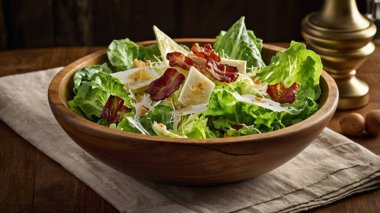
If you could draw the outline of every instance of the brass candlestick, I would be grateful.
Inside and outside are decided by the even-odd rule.
[[[338,109],[352,109],[361,107],[365,105],[369,102],[369,88],[367,83],[361,80],[356,77],[356,70],[367,58],[375,50],[375,46],[371,41],[376,32],[376,26],[359,12],[355,0],[325,0],[322,9],[305,17],[302,23],[302,28],[301,32],[308,46],[315,51],[321,56],[325,70],[334,78],[338,86],[339,92],[339,98]]]

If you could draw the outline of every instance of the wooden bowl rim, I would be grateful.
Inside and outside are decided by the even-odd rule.
[[[61,93],[64,89],[62,83],[65,78],[71,78],[71,73],[75,72],[77,67],[91,59],[106,54],[107,49],[104,49],[80,58],[66,66],[53,77],[48,89],[48,96],[50,107],[56,109],[57,113],[66,114],[68,118],[84,131],[110,138],[116,137],[119,139],[131,139],[146,142],[163,142],[189,144],[226,144],[240,142],[251,142],[255,141],[280,138],[293,135],[303,131],[308,128],[310,128],[328,118],[336,109],[338,101],[338,88],[333,78],[323,70],[321,76],[326,83],[328,93],[325,103],[320,107],[318,111],[308,118],[294,125],[270,132],[252,135],[234,137],[201,139],[183,138],[170,138],[159,136],[151,136],[114,129],[100,125],[78,115],[71,110],[61,97]],[[214,42],[216,39],[208,38],[179,38],[174,40],[180,43],[183,42]],[[264,43],[263,48],[275,51],[280,51],[286,49],[284,48]],[[138,44],[147,45],[155,43],[155,39],[147,41],[137,42]]]

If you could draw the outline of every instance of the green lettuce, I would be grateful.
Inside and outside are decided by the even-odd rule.
[[[77,71],[74,75],[73,79],[74,85],[73,92],[76,94],[78,91],[79,86],[83,83],[81,82],[88,82],[92,81],[96,78],[95,74],[96,75],[101,72],[109,74],[113,72],[108,68],[107,64],[102,64],[104,65],[94,65],[83,68]]]
[[[304,99],[296,99],[296,101],[294,103],[290,104],[284,104],[284,106],[288,106],[289,108],[293,108],[294,110],[299,112],[298,114],[292,117],[292,118],[287,125],[288,126],[295,124],[309,117],[316,112],[319,108],[319,104],[311,98],[307,97]]]
[[[253,126],[255,125],[247,126],[244,124],[238,129],[231,128],[226,131],[226,135],[230,137],[242,136],[246,135],[255,134],[257,134],[261,132]]]
[[[207,118],[204,117],[199,114],[190,114],[192,115],[188,115],[182,116],[181,121],[178,126],[178,130],[179,134],[184,135],[185,135],[190,138],[204,139],[205,138],[211,137],[214,135],[213,134],[209,129],[207,125]]]
[[[247,127],[252,125],[259,131],[251,131],[252,133],[265,132],[273,131],[278,129],[283,128],[290,123],[291,115],[286,112],[275,112],[265,108],[252,104],[240,101],[235,98],[231,93],[231,92],[223,88],[216,88],[213,92],[211,96],[209,104],[207,109],[204,113],[209,120],[213,128],[220,131],[225,132],[231,129],[232,126],[237,125],[245,124]]]
[[[183,136],[175,133],[167,129],[167,127],[161,123],[154,122],[152,126],[153,131],[157,134],[156,135],[165,137],[174,138],[188,138],[185,136]]]
[[[74,91],[74,98],[68,102],[69,107],[75,112],[80,115],[85,117],[93,121],[97,121],[100,117],[104,106],[108,99],[109,95],[113,95],[122,98],[124,101],[124,106],[131,107],[129,94],[125,91],[122,83],[116,78],[110,75],[110,70],[105,63],[104,65],[95,65],[80,69],[75,73],[73,78],[74,84],[73,93]]]
[[[216,40],[213,46],[216,52],[220,55],[225,57],[226,56],[233,59],[247,60],[247,67],[264,67],[265,65],[263,60],[261,56],[262,40],[257,38],[254,34],[253,31],[247,30],[244,21],[244,17],[241,17],[237,22],[233,24],[227,32],[222,31],[216,38]]]
[[[306,98],[310,98],[314,100],[318,99],[321,93],[319,82],[322,69],[322,63],[319,55],[312,51],[307,49],[304,44],[292,41],[289,48],[284,51],[279,52],[271,59],[271,63],[266,67],[262,68],[257,74],[261,79],[269,84],[275,84],[279,82],[283,82],[288,87],[295,82],[302,84],[297,94],[297,100],[305,100]]]
[[[173,108],[169,106],[163,104],[159,104],[152,109],[145,115],[140,117],[140,122],[144,127],[144,128],[152,134],[154,132],[152,128],[154,121],[165,124],[168,129],[172,129],[173,127],[173,118],[172,114]]]
[[[300,101],[296,101],[291,104],[286,104],[282,106],[292,109],[292,111],[298,113],[289,113],[285,111],[277,112],[249,103],[237,100],[231,93],[233,89],[217,86],[218,88],[213,91],[207,110],[203,113],[208,120],[208,125],[211,130],[217,130],[216,132],[226,136],[238,136],[268,132],[280,129],[297,123],[311,116],[314,112],[318,110],[318,104],[310,98]],[[235,129],[234,126],[243,126],[239,129]]]
[[[108,93],[98,88],[92,88],[90,84],[84,83],[78,88],[78,92],[70,102],[69,100],[69,105],[72,110],[78,114],[82,116],[85,115],[85,117],[89,119],[89,120],[96,121],[100,118],[103,108],[108,98]],[[77,113],[80,112],[82,113]]]
[[[134,125],[129,121],[127,117],[130,116],[131,119],[132,113],[127,113],[123,119],[117,124],[116,129],[118,129],[124,131],[136,133],[142,133],[146,131],[142,131],[141,128],[136,127],[136,122]],[[152,133],[148,131],[148,133],[149,133],[151,134]]]
[[[138,45],[132,41],[127,38],[125,39],[117,40],[113,40],[111,44],[109,45],[107,53],[108,59],[113,68],[117,71],[122,71],[134,68],[134,62],[133,64],[134,59],[137,59],[145,61],[148,60],[155,61],[160,58],[160,53],[159,49],[157,45],[144,46]]]
[[[173,107],[163,104],[159,104],[152,109],[145,115],[140,117],[140,122],[144,127],[148,131],[152,134],[154,133],[158,135],[164,135],[168,137],[178,137],[199,138],[199,139],[211,137],[215,137],[213,133],[208,129],[207,124],[207,119],[203,116],[196,114],[181,116],[181,120],[178,125],[178,128],[176,132],[173,131]],[[160,126],[156,126],[156,128],[153,128],[155,122],[160,123],[165,125],[165,128],[160,128]]]
[[[241,95],[250,94],[257,95],[252,85],[252,80],[248,77],[240,77],[234,82],[221,84],[219,85],[223,85],[223,88],[232,92],[237,92]]]

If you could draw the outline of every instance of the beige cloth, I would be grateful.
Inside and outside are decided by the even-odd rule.
[[[184,187],[164,185],[141,181],[120,173],[98,161],[83,150],[70,139],[57,123],[50,110],[47,99],[47,88],[52,77],[60,68],[49,70],[0,78],[0,118],[20,135],[44,153],[56,161],[93,189],[101,196],[115,206],[118,210],[126,212],[295,212],[313,208],[330,203],[352,194],[369,190],[380,187],[380,157],[361,146],[342,136],[326,128],[314,142],[299,155],[281,167],[271,172],[256,178],[238,183],[209,187]]]

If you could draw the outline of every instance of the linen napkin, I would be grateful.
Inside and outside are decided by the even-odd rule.
[[[4,77],[0,78],[0,119],[6,123],[20,135],[76,176],[122,212],[296,212],[313,208],[333,202],[349,195],[373,189],[380,187],[380,157],[341,135],[326,128],[312,144],[296,157],[281,167],[261,176],[243,182],[209,187],[185,187],[169,185],[164,185],[138,180],[118,172],[94,158],[73,142],[61,128],[51,113],[47,98],[47,91],[50,80],[61,68],[57,68],[37,72]]]

